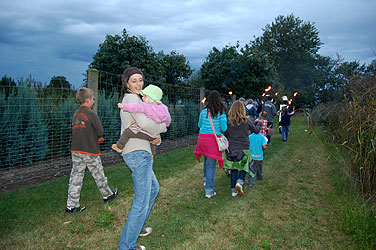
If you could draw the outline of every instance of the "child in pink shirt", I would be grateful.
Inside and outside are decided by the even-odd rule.
[[[136,113],[143,113],[149,118],[153,120],[157,123],[161,123],[165,122],[167,127],[171,124],[171,117],[168,110],[168,107],[161,102],[162,97],[163,93],[161,89],[154,85],[150,85],[140,92],[143,102],[141,103],[132,103],[126,104],[118,103],[118,108],[122,109],[127,112]],[[124,130],[116,144],[112,144],[112,149],[116,150],[117,152],[122,153],[123,148],[130,138],[136,138],[145,140],[152,141],[158,137],[158,134],[152,134],[142,129],[134,122],[130,127]],[[156,151],[156,145],[151,144],[152,155],[155,155]]]

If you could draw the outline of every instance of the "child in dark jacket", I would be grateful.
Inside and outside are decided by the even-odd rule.
[[[286,142],[288,139],[290,123],[290,119],[295,113],[295,107],[293,107],[293,110],[290,114],[288,108],[289,107],[284,107],[282,111],[282,114],[280,124],[282,127],[282,138],[283,142]]]
[[[66,212],[83,211],[85,207],[80,206],[79,200],[85,172],[87,167],[94,179],[100,192],[104,202],[109,202],[116,198],[120,190],[118,189],[111,190],[107,183],[100,157],[101,153],[100,152],[99,143],[103,143],[103,127],[97,114],[91,109],[95,102],[93,89],[85,88],[81,88],[77,91],[76,98],[80,105],[80,106],[73,116],[72,123],[72,141],[71,145],[72,161],[72,168],[69,181],[68,196],[66,210]]]

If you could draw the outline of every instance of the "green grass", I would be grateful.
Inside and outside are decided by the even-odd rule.
[[[155,158],[154,170],[160,183],[160,192],[147,225],[153,227],[153,232],[150,236],[139,239],[139,244],[145,245],[149,249],[287,249],[374,249],[375,217],[345,192],[348,187],[335,164],[329,156],[332,149],[323,145],[315,135],[310,135],[304,119],[297,116],[293,118],[288,142],[283,143],[280,134],[275,134],[272,138],[272,145],[265,151],[264,170],[264,180],[251,189],[245,188],[245,195],[241,197],[231,197],[230,178],[218,167],[216,174],[216,188],[217,196],[209,200],[204,198],[204,192],[202,180],[202,162],[198,163],[193,153],[194,147],[177,150]],[[117,249],[117,245],[132,203],[133,185],[130,172],[124,164],[104,168],[111,187],[119,187],[121,191],[119,196],[114,202],[104,205],[90,173],[85,176],[80,203],[88,208],[82,213],[65,214],[64,210],[67,196],[68,178],[63,178],[54,182],[0,195],[0,249]]]

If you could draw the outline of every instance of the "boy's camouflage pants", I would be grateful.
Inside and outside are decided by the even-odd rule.
[[[113,192],[108,185],[107,179],[104,174],[103,167],[101,161],[100,156],[95,156],[86,154],[78,153],[72,153],[72,168],[70,176],[68,192],[67,207],[78,207],[80,206],[79,202],[82,185],[86,167],[88,168],[94,179],[101,194],[102,198],[106,198],[114,193]]]

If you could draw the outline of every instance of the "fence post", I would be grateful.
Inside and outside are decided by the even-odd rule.
[[[205,95],[205,88],[201,87],[200,90],[200,101],[199,99],[200,105],[200,112],[202,111],[204,104],[202,101],[204,99]]]
[[[98,70],[94,69],[89,69],[88,72],[88,88],[92,89],[94,92],[95,104],[93,107],[93,111],[97,112],[98,110],[98,77],[99,73]]]

